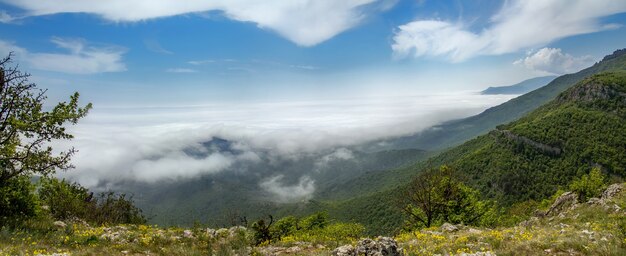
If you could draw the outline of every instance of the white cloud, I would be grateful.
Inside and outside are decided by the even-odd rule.
[[[189,61],[186,63],[193,65],[201,65],[205,64],[214,63],[217,61],[213,60],[192,60],[194,61]]]
[[[584,68],[589,66],[595,62],[594,58],[590,56],[575,57],[567,53],[563,53],[561,49],[557,48],[543,48],[533,53],[529,52],[528,56],[522,59],[515,61],[514,64],[518,65],[522,65],[529,69],[556,74],[563,74],[576,72]]]
[[[280,181],[285,177],[282,175],[278,175],[259,183],[260,187],[270,193],[280,202],[291,202],[305,200],[310,199],[312,195],[315,190],[315,183],[310,177],[306,176],[301,177],[298,183],[293,185],[285,185]]]
[[[491,95],[430,95],[426,96],[293,102],[257,103],[226,103],[192,107],[116,108],[104,109],[96,108],[76,126],[69,129],[76,139],[57,145],[63,149],[73,144],[79,151],[72,161],[78,169],[61,174],[91,188],[103,181],[133,180],[146,182],[193,177],[197,175],[242,170],[241,165],[254,164],[268,159],[291,160],[303,156],[320,155],[320,162],[316,167],[329,161],[353,159],[353,153],[345,147],[380,139],[411,134],[440,122],[463,117],[478,113],[486,108],[507,100],[511,96]],[[215,137],[232,142],[232,150],[220,151],[211,151],[201,144]],[[182,153],[189,149],[204,153],[199,155]],[[275,170],[270,177],[280,174],[285,174],[285,170]],[[325,156],[322,152],[331,152]]]
[[[198,72],[198,71],[194,69],[182,68],[169,68],[171,69],[167,69],[166,72],[173,73],[194,73]]]
[[[258,27],[274,31],[301,46],[310,46],[315,45],[331,38],[338,34],[359,24],[367,14],[366,6],[378,2],[377,10],[386,10],[393,1],[383,0],[345,0],[341,1],[329,0],[295,0],[285,1],[281,0],[269,1],[239,0],[217,0],[213,1],[197,0],[180,1],[176,0],[111,0],[107,1],[93,0],[77,0],[73,1],[57,0],[42,1],[38,0],[1,0],[1,1],[23,9],[31,16],[46,15],[61,13],[91,13],[116,22],[131,22],[191,13],[199,13],[213,11],[220,11],[228,18],[239,21],[256,23]]]
[[[538,0],[516,0],[505,2],[503,7],[491,19],[490,26],[484,28],[479,32],[469,31],[467,24],[433,20],[417,20],[400,26],[394,36],[392,47],[395,54],[400,57],[412,57],[435,56],[444,57],[453,62],[457,62],[481,55],[496,55],[514,52],[531,47],[541,46],[565,37],[595,32],[615,28],[616,24],[602,24],[599,18],[618,13],[626,12],[626,1],[602,0],[591,1],[581,0],[556,0],[552,1]]]
[[[349,160],[354,159],[354,155],[353,152],[345,148],[338,148],[333,152],[329,154],[325,155],[315,162],[315,168],[318,172],[319,171],[330,163],[330,162],[338,160]]]
[[[9,52],[14,52],[19,60],[25,62],[31,67],[36,69],[66,73],[77,74],[90,74],[108,72],[118,72],[125,71],[126,67],[122,60],[122,56],[126,51],[118,47],[96,47],[88,46],[83,40],[75,39],[69,39],[54,37],[51,40],[56,46],[69,52],[70,53],[41,53],[31,52],[26,49],[9,42],[0,40],[0,54],[5,54]]]
[[[4,10],[0,10],[0,23],[10,23],[16,19],[13,17],[5,11]]]
[[[174,53],[164,48],[157,40],[151,39],[145,39],[144,41],[144,45],[145,45],[147,49],[153,52],[157,53],[170,55]]]

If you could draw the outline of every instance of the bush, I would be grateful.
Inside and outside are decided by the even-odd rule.
[[[270,227],[271,236],[275,239],[280,240],[282,237],[294,234],[299,228],[298,227],[298,219],[294,216],[289,216],[282,218],[275,223],[272,227]]]
[[[300,221],[300,227],[305,230],[312,230],[317,228],[321,228],[325,227],[328,223],[328,213],[324,211],[320,212],[318,212],[306,217]]]
[[[35,188],[28,178],[27,176],[20,176],[13,179],[6,180],[0,187],[0,226],[14,226],[27,219],[38,215],[40,209],[38,196],[34,192]]]
[[[601,168],[594,167],[589,173],[584,175],[579,179],[574,180],[570,185],[570,190],[577,193],[582,201],[586,201],[588,198],[595,197],[599,196],[605,188],[605,184],[604,182],[605,178],[600,169]]]
[[[101,193],[97,196],[77,183],[71,183],[65,180],[60,180],[53,178],[43,178],[40,183],[39,193],[43,203],[49,207],[50,213],[55,219],[65,219],[78,218],[91,223],[99,224],[144,224],[146,220],[140,209],[133,205],[132,198],[128,198],[125,194],[116,194],[112,192]]]

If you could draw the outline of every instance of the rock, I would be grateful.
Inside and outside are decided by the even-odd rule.
[[[469,228],[468,232],[472,234],[481,234],[482,232],[482,231],[477,229],[471,228]]]
[[[229,230],[224,228],[219,228],[221,229],[216,230],[216,236],[224,238],[228,236],[229,234]]]
[[[547,216],[552,216],[562,212],[568,209],[577,204],[578,200],[578,194],[577,194],[573,192],[565,192],[555,200],[555,201],[546,213]]]
[[[299,247],[297,246],[293,246],[285,250],[286,253],[291,254],[300,252],[303,250]]]
[[[235,226],[228,229],[229,237],[234,237],[238,234],[245,232],[247,229],[245,227],[241,226]]]
[[[67,224],[65,222],[61,221],[56,221],[52,223],[54,224],[53,225],[60,229],[62,229],[66,228]]]
[[[488,251],[486,252],[480,252],[470,253],[466,253],[456,254],[459,256],[496,256],[496,254],[492,252]]]
[[[332,251],[332,255],[337,256],[356,256],[357,254],[355,248],[351,245],[344,245],[342,246],[341,246]]]
[[[215,238],[214,237],[218,234],[217,233],[215,229],[207,228],[206,233],[209,239]]]
[[[623,190],[623,185],[618,183],[619,184],[614,184],[610,185],[603,193],[602,192],[601,199],[605,200],[612,199],[612,198]]]
[[[447,232],[455,232],[459,230],[460,229],[456,226],[449,223],[445,223],[441,226],[441,230]]]
[[[190,230],[184,230],[183,233],[183,237],[188,238],[193,238],[193,232]]]
[[[374,256],[392,256],[401,255],[398,249],[397,243],[394,239],[387,237],[378,237],[376,241],[369,239],[363,239],[357,243],[356,251],[357,255]]]
[[[604,201],[599,198],[590,198],[587,203],[588,204],[602,204],[603,202]]]

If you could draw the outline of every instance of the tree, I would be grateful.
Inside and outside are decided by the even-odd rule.
[[[253,223],[251,227],[254,232],[254,235],[255,245],[258,245],[264,242],[268,242],[271,241],[272,237],[271,232],[271,227],[274,222],[273,216],[269,214],[269,222],[267,222],[262,218]]]
[[[481,217],[489,208],[489,202],[481,201],[479,192],[463,184],[454,177],[451,169],[443,165],[440,169],[428,170],[422,173],[411,182],[409,186],[405,191],[401,201],[401,208],[407,216],[410,223],[414,226],[422,226],[429,227],[433,224],[443,222],[473,224],[478,223]]]
[[[9,180],[22,176],[29,176],[35,174],[46,176],[59,169],[64,170],[72,168],[70,161],[71,156],[77,151],[72,148],[54,155],[50,142],[58,140],[68,140],[73,138],[72,134],[66,133],[65,124],[76,124],[79,119],[85,116],[92,107],[91,103],[81,108],[78,104],[79,95],[77,92],[70,96],[69,102],[63,102],[59,103],[48,111],[44,110],[45,95],[46,91],[38,88],[35,84],[28,81],[30,74],[20,72],[17,66],[12,66],[12,54],[0,60],[0,187],[5,186]]]
[[[595,166],[589,173],[584,175],[578,179],[576,179],[569,185],[570,189],[578,194],[580,200],[585,201],[589,198],[599,196],[605,188],[605,178],[600,168]]]

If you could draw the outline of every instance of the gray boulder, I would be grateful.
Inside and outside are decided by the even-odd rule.
[[[449,223],[445,223],[441,226],[441,230],[447,232],[455,232],[459,230],[460,229],[456,226]]]
[[[355,248],[351,245],[344,245],[337,248],[332,251],[332,255],[337,256],[356,256],[357,254]]]

